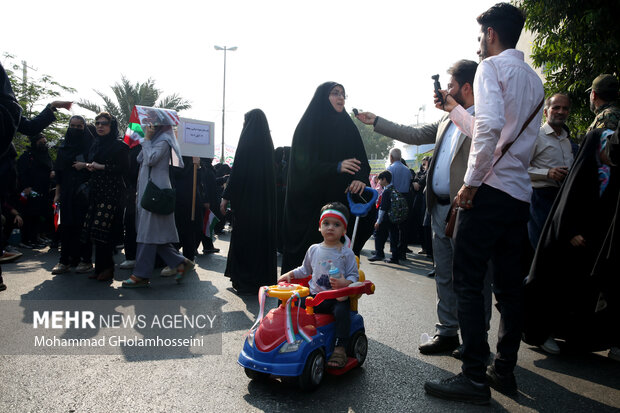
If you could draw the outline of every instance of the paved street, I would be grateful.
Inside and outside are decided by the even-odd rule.
[[[153,355],[138,352],[115,355],[4,355],[0,356],[0,412],[208,412],[227,411],[412,412],[477,411],[607,412],[620,411],[620,364],[607,358],[607,352],[549,356],[527,345],[522,345],[516,374],[520,393],[514,400],[492,390],[492,402],[488,408],[443,401],[426,395],[422,387],[425,380],[454,374],[460,370],[460,362],[449,356],[423,356],[417,350],[422,332],[432,333],[435,320],[435,281],[423,275],[431,269],[429,261],[411,253],[405,266],[367,262],[373,244],[367,244],[362,262],[367,278],[376,284],[376,294],[361,298],[359,308],[364,317],[369,344],[368,356],[363,367],[341,376],[326,376],[320,388],[312,393],[304,393],[290,383],[277,381],[251,382],[236,361],[243,344],[245,334],[254,322],[258,311],[257,297],[239,297],[230,291],[230,280],[223,276],[228,240],[228,233],[215,242],[221,253],[197,258],[198,270],[181,285],[176,285],[173,279],[156,277],[149,289],[129,290],[121,289],[120,282],[131,274],[128,270],[117,270],[113,284],[98,282],[74,273],[53,276],[50,272],[59,259],[56,250],[25,251],[25,256],[17,262],[2,266],[8,291],[0,293],[0,300],[15,300],[26,309],[25,300],[110,300],[112,306],[127,300],[205,300],[221,305],[223,313],[221,355]],[[494,311],[490,339],[493,350],[497,331],[498,313]],[[117,264],[123,255],[116,255]]]

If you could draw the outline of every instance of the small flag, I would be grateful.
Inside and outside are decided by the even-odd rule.
[[[215,226],[219,223],[219,219],[208,209],[206,209],[203,220],[203,231],[204,235],[212,239],[213,239],[214,231]]]
[[[54,223],[55,231],[57,231],[59,226],[61,222],[60,213],[60,206],[58,203],[54,203],[53,205],[54,211]]]
[[[132,148],[138,145],[143,141],[144,137],[144,133],[140,124],[138,123],[132,123],[130,122],[127,129],[125,134],[124,141],[130,148]]]

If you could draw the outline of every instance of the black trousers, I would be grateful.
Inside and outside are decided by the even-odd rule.
[[[59,262],[63,264],[75,266],[81,261],[87,263],[92,263],[92,244],[89,242],[85,243],[81,242],[80,236],[82,229],[81,225],[70,225],[62,224],[61,239],[61,253]]]
[[[401,252],[399,241],[399,229],[401,225],[391,223],[386,214],[376,231],[375,238],[375,254],[379,257],[384,257],[384,246],[389,234],[390,244],[390,251],[393,259],[399,259]]]
[[[473,201],[473,209],[459,211],[455,235],[453,270],[454,288],[457,298],[457,310],[463,343],[462,370],[466,377],[478,382],[485,382],[486,361],[489,355],[489,347],[487,339],[483,290],[485,275],[490,260],[491,266],[493,287],[497,302],[497,307],[501,315],[495,364],[496,371],[500,374],[511,374],[517,362],[517,355],[520,344],[523,319],[522,285],[525,277],[522,265],[522,254],[527,241],[527,222],[529,214],[529,204],[518,200],[499,190],[483,184],[478,190]]]
[[[135,188],[128,188],[126,195],[127,199],[123,223],[124,225],[124,251],[126,260],[135,260],[136,258],[137,245],[136,240],[137,236],[136,229],[136,194],[135,196],[136,189]]]
[[[114,262],[113,257],[114,251],[114,247],[113,243],[107,243],[95,242],[95,274],[99,274],[104,271],[111,268],[114,271]]]

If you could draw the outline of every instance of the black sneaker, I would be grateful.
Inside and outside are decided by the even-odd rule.
[[[448,336],[436,334],[431,340],[419,346],[419,350],[421,354],[433,354],[450,352],[456,349],[459,345],[459,339],[458,335],[452,336]]]
[[[461,372],[458,375],[442,380],[427,381],[424,386],[425,391],[430,395],[440,398],[448,400],[464,402],[482,405],[490,403],[490,391],[489,386],[485,383],[475,383],[466,377]]]
[[[396,258],[393,257],[389,259],[384,259],[384,262],[389,263],[395,264],[399,264],[399,260]]]
[[[368,261],[372,262],[379,261],[383,260],[384,258],[384,257],[376,255],[371,256],[373,257],[368,258]]]
[[[490,365],[487,369],[486,374],[487,379],[491,387],[500,392],[508,396],[514,396],[518,395],[518,391],[517,386],[516,379],[513,373],[509,375],[501,375],[496,372],[494,365]]]

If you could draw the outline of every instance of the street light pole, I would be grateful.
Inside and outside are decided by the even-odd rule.
[[[215,50],[224,50],[224,59],[223,82],[223,93],[222,116],[222,135],[221,154],[220,163],[224,164],[225,156],[224,158],[225,148],[225,99],[226,77],[226,51],[234,51],[238,48],[236,46],[228,48],[227,46],[223,46],[223,47],[215,45]]]

